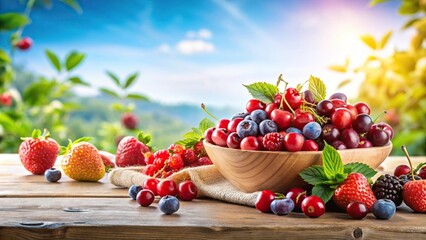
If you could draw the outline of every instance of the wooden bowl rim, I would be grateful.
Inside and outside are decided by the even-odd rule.
[[[246,152],[262,154],[266,154],[285,155],[295,155],[293,154],[302,155],[322,155],[322,151],[300,151],[296,152],[280,151],[274,151],[252,150],[246,150],[236,149],[225,147],[223,147],[209,143],[207,140],[203,140],[204,147],[205,146],[207,146],[212,148],[221,149],[225,151],[236,152]],[[390,142],[386,145],[378,147],[362,148],[339,150],[336,152],[348,154],[353,153],[360,153],[375,150],[392,148],[392,142]]]

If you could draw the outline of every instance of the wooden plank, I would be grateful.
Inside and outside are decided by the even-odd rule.
[[[138,238],[173,239],[181,238],[190,239],[206,238],[211,239],[233,239],[237,238],[252,239],[299,239],[303,237],[310,239],[314,238],[337,239],[362,239],[426,239],[425,215],[408,213],[406,208],[399,209],[397,214],[392,219],[385,221],[375,219],[371,212],[364,220],[352,220],[345,213],[328,212],[319,219],[309,219],[301,213],[291,213],[287,216],[279,216],[261,213],[253,208],[225,203],[211,200],[198,200],[191,202],[181,202],[181,206],[178,212],[172,215],[165,215],[160,212],[156,202],[150,207],[145,208],[137,206],[136,202],[128,199],[111,198],[83,199],[51,198],[47,201],[43,198],[24,199],[20,198],[2,198],[0,202],[0,239],[97,239],[101,238],[118,239],[134,239]],[[75,211],[64,211],[70,209]]]

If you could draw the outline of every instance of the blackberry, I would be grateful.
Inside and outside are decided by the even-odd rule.
[[[406,183],[413,180],[412,175],[410,174],[406,175],[400,175],[399,178],[401,185],[404,186],[405,184]],[[415,180],[422,180],[422,178],[420,176],[416,175],[414,175]]]
[[[391,200],[396,204],[394,205],[399,206],[402,202],[403,198],[402,197],[402,189],[403,185],[401,183],[399,178],[395,176],[393,176],[389,174],[385,174],[385,175],[380,176],[375,182],[372,187],[373,192],[377,199],[387,199]]]

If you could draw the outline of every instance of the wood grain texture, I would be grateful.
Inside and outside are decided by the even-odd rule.
[[[364,220],[352,220],[345,213],[328,212],[319,219],[309,219],[301,213],[291,213],[287,216],[280,216],[262,213],[253,208],[225,203],[212,200],[197,200],[193,202],[181,202],[181,206],[178,212],[172,215],[163,215],[157,207],[157,201],[150,207],[146,208],[137,206],[136,202],[128,199],[111,198],[83,199],[53,198],[48,201],[44,198],[32,198],[31,200],[19,198],[2,198],[0,202],[0,239],[97,239],[101,238],[112,239],[139,239],[143,238],[168,239],[200,239],[204,238],[213,239],[298,239],[302,238],[345,239],[426,239],[426,227],[423,222],[425,215],[409,213],[406,208],[399,209],[397,213],[392,219],[387,221],[377,220],[370,213]],[[74,210],[69,213],[68,209]]]
[[[243,191],[248,192],[260,191],[265,189],[269,189],[276,192],[286,192],[290,188],[295,186],[306,187],[306,183],[300,178],[299,173],[309,166],[322,164],[321,157],[322,152],[318,151],[314,152],[295,152],[297,153],[285,152],[257,151],[248,151],[226,148],[214,145],[204,141],[204,145],[207,152],[211,159],[223,176],[235,186]],[[386,158],[389,154],[392,148],[391,144],[381,147],[358,149],[351,149],[339,151],[341,157],[344,164],[352,162],[359,162],[367,164],[373,168],[377,168]]]

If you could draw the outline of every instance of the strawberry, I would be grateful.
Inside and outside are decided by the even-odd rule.
[[[98,151],[96,147],[90,143],[86,142],[89,138],[81,138],[73,142],[69,143],[68,147],[63,147],[61,154],[65,154],[61,162],[62,168],[65,174],[69,177],[75,180],[80,181],[91,181],[95,182],[103,178],[105,174],[105,166],[103,162],[102,158]]]
[[[406,183],[403,188],[403,199],[406,205],[416,212],[426,213],[426,180],[414,180]]]
[[[132,166],[142,165],[146,165],[145,160],[144,153],[151,151],[147,146],[136,138],[135,137],[127,136],[122,139],[119,144],[117,148],[116,157],[116,162],[117,166],[121,167]]]
[[[359,173],[351,173],[336,189],[332,198],[336,204],[338,206],[343,209],[346,209],[347,205],[352,202],[357,202],[365,204],[368,210],[371,211],[372,206],[377,199],[376,198],[365,176]]]
[[[115,168],[115,162],[114,164],[115,155],[112,154],[108,152],[104,151],[99,151],[99,153],[105,166],[106,170],[106,172],[108,172],[112,169]]]
[[[43,174],[48,169],[52,168],[56,160],[59,150],[59,145],[54,139],[50,138],[50,133],[45,129],[43,135],[41,135],[41,130],[35,129],[32,133],[32,138],[23,138],[24,141],[20,144],[19,149],[19,156],[22,163],[25,168],[32,173],[39,175]]]

